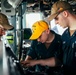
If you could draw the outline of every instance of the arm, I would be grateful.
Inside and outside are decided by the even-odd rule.
[[[53,57],[46,59],[36,60],[34,61],[36,65],[38,64],[43,66],[47,66],[52,67],[61,66],[62,62],[61,64],[60,60],[56,59],[58,58]]]
[[[27,56],[25,60],[25,61],[22,62],[22,64],[23,64],[27,67],[38,65],[46,66],[53,67],[61,65],[59,60],[53,57],[51,58],[46,59],[42,60],[44,59],[36,60],[31,60],[33,59],[29,56]]]
[[[32,57],[31,57],[27,55],[24,61],[21,61],[21,65],[22,64],[26,67],[28,67],[36,65],[36,61],[38,60],[33,60]]]
[[[43,65],[41,66],[45,66],[54,67],[55,65],[55,58],[53,57],[50,58],[42,60],[44,59],[40,60],[39,61],[38,59],[37,64]]]

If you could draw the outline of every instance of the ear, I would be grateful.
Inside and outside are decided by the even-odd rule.
[[[48,28],[46,31],[49,35],[50,31]]]
[[[69,13],[67,11],[63,11],[63,15],[66,17],[68,17]]]

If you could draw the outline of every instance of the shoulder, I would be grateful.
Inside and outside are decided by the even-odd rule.
[[[52,32],[55,36],[56,39],[61,39],[61,35],[56,33],[57,32],[55,32],[51,30],[49,31]]]
[[[38,43],[38,41],[37,40],[33,40],[32,42],[31,40],[31,45],[37,45]]]
[[[68,37],[69,31],[69,29],[66,29],[62,35],[61,37],[62,39],[66,39],[67,35]],[[65,37],[65,36],[66,36],[66,37]]]
[[[37,43],[37,40],[32,40],[31,43]]]
[[[55,31],[51,30],[50,31],[50,32],[58,36],[62,36],[61,35],[56,33]]]

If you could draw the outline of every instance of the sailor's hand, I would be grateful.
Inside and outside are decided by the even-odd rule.
[[[36,64],[36,60],[29,60],[25,61],[21,61],[21,64],[26,67],[29,67],[37,65]]]

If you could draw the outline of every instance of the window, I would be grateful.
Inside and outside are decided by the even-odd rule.
[[[34,13],[36,12],[32,13],[26,13],[26,28],[31,28],[34,22],[35,23],[37,21],[42,19],[42,13],[38,12],[40,13]]]

